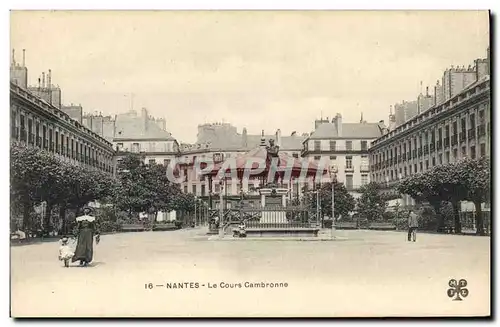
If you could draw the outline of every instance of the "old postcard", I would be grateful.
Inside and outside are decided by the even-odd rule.
[[[11,11],[10,108],[10,191],[11,317],[490,317],[491,158],[490,19],[489,11]]]

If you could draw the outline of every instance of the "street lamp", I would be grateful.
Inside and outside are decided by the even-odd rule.
[[[194,225],[196,228],[197,218],[197,205],[198,199],[197,201],[197,197],[195,194],[194,213]]]
[[[332,175],[331,191],[332,195],[332,203],[331,207],[332,213],[332,220],[331,233],[331,237],[333,238],[335,230],[336,230],[335,221],[335,210],[334,206],[335,200],[335,193],[334,189],[336,181],[336,175],[334,172]]]
[[[220,183],[219,203],[219,237],[222,238],[224,237],[224,229],[223,231],[224,225],[223,217],[224,215],[224,209],[223,204],[224,200],[223,196],[223,192],[222,188],[224,187],[222,181]]]

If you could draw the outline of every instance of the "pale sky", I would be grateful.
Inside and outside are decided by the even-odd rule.
[[[447,67],[472,64],[474,59],[486,57],[486,50],[489,44],[489,18],[487,12],[463,11],[391,12],[375,11],[344,12],[340,11],[292,12],[167,12],[163,11],[112,12],[41,12],[12,12],[11,17],[11,48],[16,48],[17,62],[21,61],[22,49],[26,49],[26,61],[30,84],[35,84],[42,72],[51,69],[53,82],[62,88],[63,104],[81,103],[87,113],[97,111],[111,115],[130,110],[130,94],[134,93],[134,109],[147,108],[153,116],[166,118],[167,129],[181,142],[195,142],[198,124],[219,121],[231,122],[240,132],[245,126],[250,134],[259,134],[263,128],[268,135],[280,128],[283,134],[311,132],[314,126],[314,119],[341,113],[345,122],[358,122],[362,111],[366,121],[388,120],[389,106],[404,100],[415,100],[420,90],[420,81],[431,89]]]

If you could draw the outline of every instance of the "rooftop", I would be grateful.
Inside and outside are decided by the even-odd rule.
[[[323,123],[319,125],[309,138],[310,139],[338,138],[349,138],[353,139],[362,138],[377,138],[383,135],[383,129],[384,127],[382,123],[342,123],[341,127],[341,131],[340,136],[335,122],[331,123]]]

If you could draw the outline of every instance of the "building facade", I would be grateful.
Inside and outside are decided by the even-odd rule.
[[[327,159],[330,163],[330,170],[335,173],[338,181],[344,183],[348,191],[357,197],[357,190],[362,186],[370,183],[369,155],[368,151],[372,142],[381,136],[387,128],[383,121],[376,123],[368,123],[361,118],[360,123],[346,123],[342,122],[342,116],[338,113],[330,122],[328,119],[316,121],[315,126],[315,131],[308,137],[304,140],[303,145],[302,155],[305,159],[318,161]]]
[[[420,114],[374,141],[370,150],[371,179],[390,188],[395,185],[397,181],[412,174],[424,172],[437,165],[452,163],[464,158],[476,158],[480,156],[489,156],[491,152],[491,99],[490,80],[487,74],[456,95]],[[406,196],[402,200],[404,205],[410,205],[415,204],[413,200]]]
[[[100,133],[104,133],[112,141],[117,153],[117,160],[127,153],[140,153],[144,158],[146,164],[158,164],[169,165],[171,161],[179,157],[179,145],[177,141],[169,132],[164,129],[165,123],[163,119],[156,119],[150,116],[146,108],[142,108],[140,116],[136,111],[130,111],[126,113],[117,115],[112,120],[110,116],[104,117],[87,115],[84,119],[92,128]]]
[[[98,169],[110,173],[114,173],[114,151],[111,143],[72,119],[64,112],[11,81],[10,86],[10,112],[11,141],[39,148],[51,152],[62,160],[78,165],[83,165],[93,169]]]
[[[185,179],[182,184],[183,191],[187,193],[192,193],[199,197],[207,199],[210,194],[218,194],[223,188],[223,186],[212,182],[209,178],[197,175],[194,164],[197,159],[205,160],[209,162],[219,163],[227,159],[236,157],[256,148],[263,142],[267,143],[270,139],[274,140],[276,145],[280,146],[280,152],[298,158],[300,157],[302,147],[302,143],[307,135],[300,136],[295,132],[288,136],[283,136],[278,129],[274,135],[254,134],[248,134],[245,127],[240,134],[235,127],[228,123],[211,123],[198,126],[197,142],[194,144],[181,144],[179,158]],[[250,177],[249,179],[237,180],[226,179],[224,193],[230,196],[236,196],[243,193],[251,197],[258,196],[258,192],[254,189],[259,186],[261,181]],[[285,182],[284,187],[290,188],[294,187]]]

